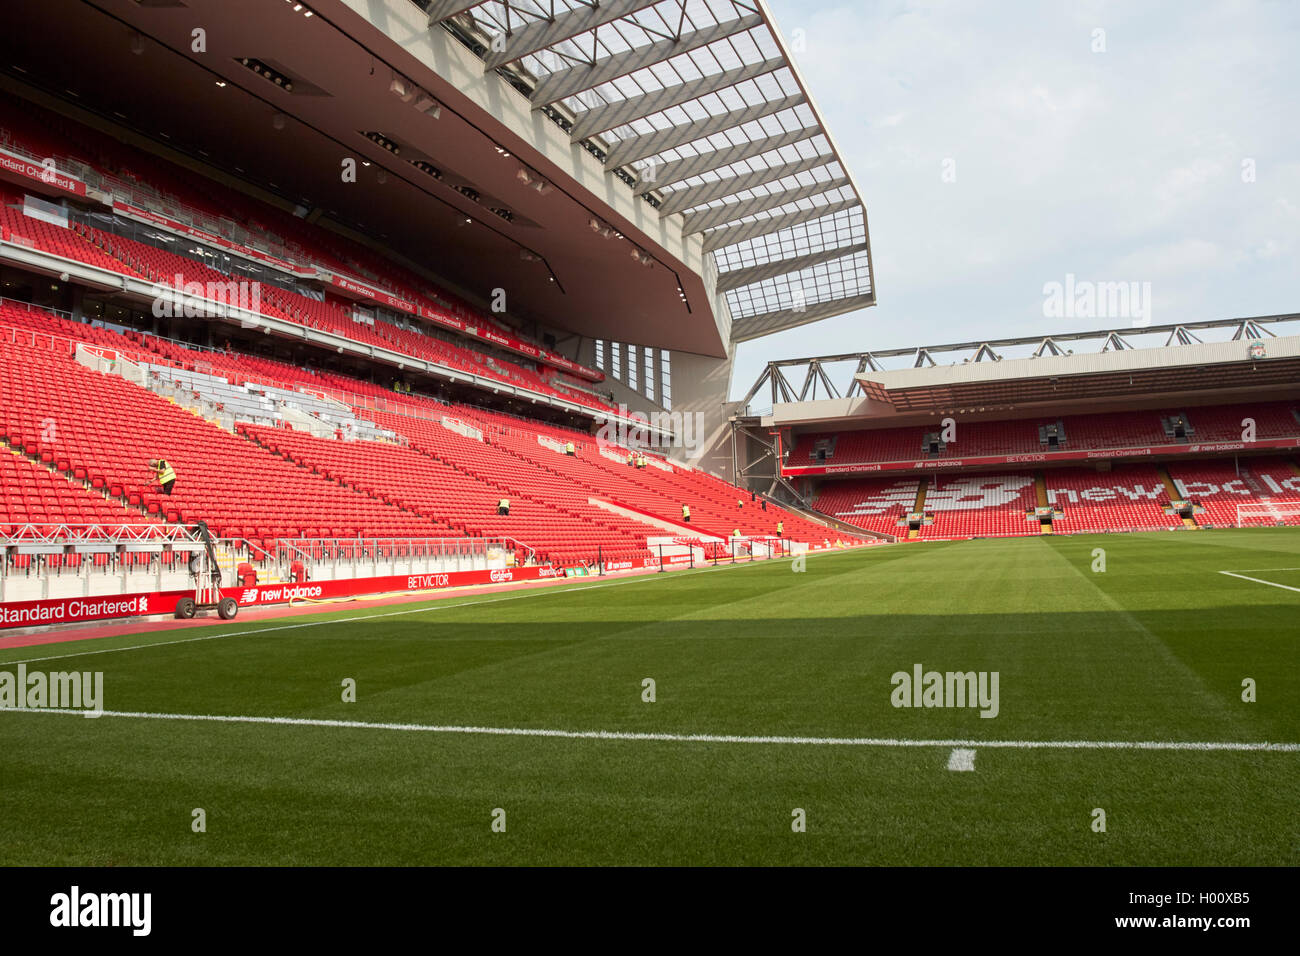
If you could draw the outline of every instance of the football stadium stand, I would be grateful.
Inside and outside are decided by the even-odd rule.
[[[268,206],[263,207],[236,192],[187,173],[93,131],[51,114],[27,115],[33,107],[0,94],[0,143],[29,156],[55,158],[62,166],[87,171],[114,196],[113,216],[72,211],[66,228],[26,213],[23,193],[0,182],[0,238],[120,274],[138,277],[180,290],[192,285],[222,289],[256,275],[258,294],[251,311],[494,380],[601,411],[612,411],[615,407],[561,371],[555,361],[598,382],[602,375],[559,358],[483,312],[474,310],[450,292],[428,289],[429,282],[333,235]],[[390,305],[391,311],[376,310],[358,322],[357,301],[338,294],[340,288],[379,290],[361,306]],[[160,218],[213,241],[184,242],[162,230],[141,227]],[[32,132],[47,120],[63,137]],[[510,351],[539,357],[537,362],[521,362]],[[302,283],[325,286],[308,296]]]
[[[240,582],[377,574],[381,554],[401,569],[528,566],[567,571],[663,567],[666,555],[692,562],[869,543],[1300,523],[1300,397],[1294,390],[1300,352],[1264,327],[1286,316],[1241,320],[1230,346],[1202,342],[1194,332],[1215,323],[1170,327],[1163,351],[1136,355],[1125,330],[1043,338],[1022,363],[1002,361],[1021,340],[826,357],[857,362],[851,387],[839,393],[815,359],[801,392],[783,379],[775,362],[741,403],[726,393],[734,344],[875,303],[864,207],[800,80],[747,106],[772,121],[761,135],[727,111],[697,120],[706,135],[745,131],[701,151],[688,127],[651,121],[637,97],[592,105],[565,91],[579,71],[533,75],[516,59],[513,86],[584,150],[559,190],[514,151],[555,154],[525,141],[506,149],[500,133],[472,127],[447,104],[442,129],[459,129],[466,153],[443,158],[420,130],[436,97],[394,74],[388,92],[403,105],[384,132],[316,131],[397,179],[428,178],[374,216],[394,232],[418,221],[401,243],[330,208],[338,194],[309,203],[225,159],[155,139],[16,82],[0,92],[0,551],[0,597],[52,591],[39,574],[84,578],[82,591],[128,589],[147,565],[159,589],[183,573],[175,536],[202,520],[221,543],[220,566]],[[712,445],[689,458],[608,434],[602,426],[635,424],[634,406],[670,408],[666,378],[652,384],[671,350],[677,392],[706,424]],[[503,254],[535,271],[517,292],[529,307],[503,315],[488,306],[486,260]],[[580,204],[591,157],[618,193],[592,210]],[[785,284],[798,269],[817,287],[809,311],[786,309]],[[476,162],[471,147],[508,169],[482,174],[511,205],[461,175]],[[644,347],[614,346],[642,322],[659,323]],[[631,176],[632,161],[663,162],[662,184]],[[1103,356],[1076,356],[1067,345],[1104,333]],[[560,289],[560,279],[614,289],[605,298]],[[177,473],[168,495],[150,462],[164,457]],[[773,408],[753,413],[747,404],[767,380]],[[629,242],[634,273],[605,274],[614,248],[627,270]],[[964,348],[969,358],[941,367],[934,356]],[[905,354],[910,368],[887,371],[880,361]],[[761,59],[733,71],[746,77],[776,61]],[[510,60],[477,50],[492,72]],[[663,238],[670,219],[683,235]]]
[[[735,527],[747,538],[771,539],[780,521],[786,537],[818,546],[856,539],[763,500],[738,499],[733,485],[651,455],[647,468],[628,467],[626,447],[604,446],[593,434],[409,393],[395,398],[374,384],[234,352],[200,350],[143,333],[109,330],[12,301],[0,301],[0,436],[6,445],[4,536],[16,542],[41,536],[52,526],[207,523],[213,535],[237,545],[240,557],[269,575],[286,542],[314,541],[315,552],[349,539],[424,540],[462,537],[500,541],[518,563],[565,565],[643,562],[654,556],[647,540],[670,536],[712,558]],[[179,476],[171,495],[162,493],[149,462],[158,457],[169,461]],[[30,571],[31,558],[13,551],[6,564],[7,573]],[[677,521],[682,502],[694,512],[689,528]],[[64,557],[43,555],[46,568],[62,569]],[[502,497],[512,502],[507,516],[495,511]]]
[[[943,442],[940,422],[927,426],[834,432],[816,432],[800,436],[789,457],[789,465],[821,464],[839,466],[868,465],[926,459],[936,460],[998,455],[1024,455],[1073,450],[1099,450],[1240,440],[1243,419],[1254,419],[1257,439],[1297,437],[1300,433],[1300,403],[1283,401],[1201,407],[1179,407],[1167,409],[1027,419],[1020,421],[963,423],[956,431],[956,441]]]

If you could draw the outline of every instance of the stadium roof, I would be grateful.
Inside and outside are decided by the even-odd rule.
[[[769,362],[740,404],[745,407],[762,392],[770,391],[773,411],[744,412],[783,424],[952,412],[1004,412],[1071,403],[1097,404],[1200,394],[1214,396],[1234,391],[1295,390],[1300,371],[1300,313],[1140,327],[1117,328],[883,350]],[[847,373],[848,386],[836,387],[835,375]],[[935,358],[946,356],[959,359],[946,365]],[[895,359],[906,367],[887,367]]]
[[[762,0],[494,0],[412,0],[428,12],[431,29],[443,26],[472,44],[489,70],[500,70],[540,110],[565,128],[574,143],[583,143],[665,218],[679,214],[683,236],[699,236],[703,251],[713,254],[718,271],[717,290],[725,296],[732,319],[731,341],[743,341],[876,303],[865,211],[861,195]]]

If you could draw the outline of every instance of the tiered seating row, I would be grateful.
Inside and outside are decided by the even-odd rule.
[[[0,344],[0,429],[11,444],[35,451],[55,465],[66,464],[73,475],[126,500],[128,504],[173,521],[206,520],[215,534],[266,542],[266,547],[283,537],[441,537],[449,530],[424,517],[407,513],[361,493],[328,482],[198,418],[150,392],[117,377],[93,372],[63,356]],[[167,496],[156,486],[149,461],[158,457],[169,459],[179,475],[172,495]]]
[[[425,279],[371,251],[296,218],[57,115],[48,114],[19,99],[0,94],[0,138],[35,156],[65,157],[81,154],[77,161],[97,168],[107,188],[146,193],[154,205],[175,206],[176,217],[282,258],[318,265],[338,274],[356,276],[401,299],[484,328],[527,339],[519,330],[507,327],[490,314],[479,312],[448,291],[429,289]],[[60,228],[22,216],[21,209],[0,209],[0,228],[5,239],[17,238],[44,250],[127,274],[170,284],[178,274],[190,281],[225,281],[229,278],[194,259],[78,224],[78,238],[91,240],[88,246]],[[411,354],[597,409],[610,410],[610,404],[579,389],[565,388],[561,371],[545,366],[532,367],[526,360],[494,358],[465,339],[430,347],[427,336],[409,335],[377,319],[376,334],[392,343],[416,344]],[[322,315],[313,300],[268,286],[268,296],[275,301],[262,307],[265,314],[282,318],[286,312],[307,325],[335,328],[341,312],[349,332],[358,332],[346,308],[332,303]],[[0,190],[0,207],[20,202],[21,192]],[[360,334],[350,334],[349,338],[383,345]]]
[[[1058,450],[1112,449],[1177,443],[1166,433],[1161,419],[1184,413],[1193,429],[1185,442],[1242,441],[1244,420],[1254,420],[1256,439],[1290,438],[1300,436],[1299,402],[1276,401],[1250,404],[1071,416],[1004,422],[956,422],[956,438],[934,457],[941,459],[1041,453],[1049,450],[1040,440],[1039,426],[1061,422],[1066,440]],[[813,454],[818,441],[835,438],[833,453],[826,458],[826,465],[841,465],[920,460],[931,457],[923,448],[925,436],[940,432],[940,424],[933,425],[800,435],[786,461],[792,467],[820,464]]]
[[[1237,525],[1238,521],[1237,509],[1239,504],[1300,504],[1300,476],[1284,459],[1249,459],[1236,466],[1231,461],[1181,462],[1170,465],[1169,472],[1183,498],[1205,508],[1195,516],[1198,523],[1219,526]],[[1289,523],[1300,523],[1300,516],[1292,516]]]
[[[617,529],[588,520],[578,520],[560,504],[493,484],[422,452],[377,442],[338,442],[290,431],[247,426],[247,433],[276,453],[303,464],[331,480],[337,480],[380,499],[427,516],[469,536],[511,538],[534,550],[542,558],[564,564],[593,559],[598,553],[607,560],[629,560],[650,555],[645,548],[644,529]],[[505,496],[511,503],[509,515],[497,515],[498,501]]]
[[[1163,509],[1170,504],[1170,497],[1156,468],[1149,466],[1122,466],[1104,474],[1090,469],[1064,469],[1047,471],[1046,476],[1048,504],[1062,510],[1063,515],[1053,520],[1054,530],[1062,533],[1123,531],[1180,527],[1183,523],[1179,516],[1165,514]]]

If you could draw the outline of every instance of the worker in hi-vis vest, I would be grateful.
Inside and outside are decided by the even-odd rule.
[[[684,522],[690,523],[691,519],[691,514],[690,509],[688,505],[682,505],[682,517]]]
[[[574,443],[570,441],[566,445],[565,451],[566,455],[570,456],[574,456],[576,453],[576,451]]]
[[[500,498],[498,505],[498,515],[508,515],[510,510],[510,500],[507,498]]]
[[[646,459],[644,455],[639,455],[637,459],[636,467],[639,469],[644,469],[646,466]]]
[[[779,520],[776,529],[776,533],[778,538],[783,535],[783,521]]]
[[[743,499],[738,499],[737,503],[738,509],[743,509],[743,505],[744,505]]]
[[[629,467],[634,466],[635,462],[635,456],[633,452],[629,451],[626,462]]]
[[[739,528],[735,528],[733,531],[732,537],[738,539],[741,537],[741,532]]]
[[[176,472],[164,458],[150,462],[156,473],[156,479],[163,493],[170,496],[176,480]]]

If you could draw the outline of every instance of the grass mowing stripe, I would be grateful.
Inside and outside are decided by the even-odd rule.
[[[613,731],[578,731],[558,729],[464,726],[245,715],[217,715],[83,710],[79,709],[0,707],[0,713],[52,714],[97,719],[104,717],[155,720],[277,725],[474,735],[658,742],[923,748],[979,748],[1077,750],[1155,750],[1300,752],[1300,743],[1209,741],[1130,741],[1062,740],[1058,741],[871,738]]]
[[[1097,595],[1100,602],[1128,629],[1148,642],[1160,659],[1185,681],[1199,698],[1208,705],[1207,710],[1213,711],[1234,725],[1239,723],[1238,717],[1227,706],[1222,699],[1210,691],[1201,675],[1175,652],[1164,639],[1145,625],[1128,609],[1098,583],[1099,574],[1086,572],[1077,564],[1071,561],[1056,548],[1052,548],[1051,553],[1068,567]]]

